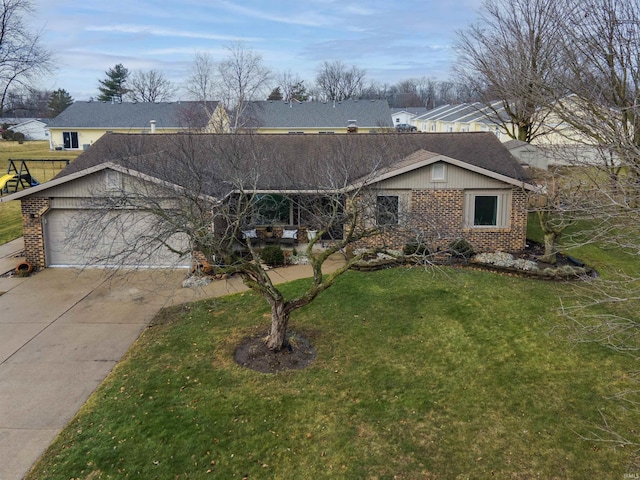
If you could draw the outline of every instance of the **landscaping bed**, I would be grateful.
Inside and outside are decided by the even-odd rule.
[[[373,271],[405,265],[445,265],[481,269],[527,277],[551,280],[569,280],[597,276],[597,272],[580,261],[558,252],[556,265],[540,261],[544,253],[544,247],[537,242],[529,240],[526,249],[519,254],[512,254],[504,252],[492,252],[476,254],[469,256],[457,255],[442,251],[432,255],[404,255],[400,252],[393,254],[379,253],[368,257],[354,265],[353,269],[360,271]]]

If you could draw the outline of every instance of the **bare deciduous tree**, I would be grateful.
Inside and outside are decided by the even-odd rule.
[[[552,99],[549,88],[553,86],[559,71],[562,67],[561,47],[566,26],[565,20],[568,8],[566,2],[554,0],[485,0],[482,7],[480,22],[458,33],[455,47],[458,53],[458,62],[455,70],[461,84],[472,86],[474,90],[483,94],[484,100],[492,119],[512,138],[528,142],[549,132],[544,126],[549,111],[547,107]],[[498,106],[493,102],[500,101]]]
[[[52,54],[41,45],[41,39],[39,33],[30,32],[25,22],[33,10],[33,3],[29,0],[0,0],[0,114],[4,111],[6,99],[10,89],[15,87],[22,88],[30,87],[31,83],[41,75],[52,71],[53,67]]]
[[[171,100],[177,89],[174,84],[165,77],[163,73],[153,69],[148,71],[144,71],[140,70],[133,73],[129,82],[129,91],[128,95],[132,101],[141,102],[154,102]]]
[[[354,65],[348,67],[339,59],[334,61],[324,61],[318,68],[316,78],[316,83],[321,93],[327,101],[341,101],[350,98],[359,96],[363,89],[366,75],[366,71]]]
[[[243,125],[242,115],[246,108],[247,102],[261,98],[265,98],[271,75],[270,71],[264,66],[261,55],[249,49],[242,43],[234,43],[226,47],[229,55],[217,65],[219,98],[231,112],[233,130]]]
[[[307,305],[366,254],[367,250],[347,256],[343,264],[329,274],[323,274],[323,265],[329,257],[391,228],[402,228],[398,221],[380,223],[376,209],[374,183],[380,169],[395,156],[385,136],[336,136],[330,148],[314,148],[294,159],[288,151],[297,144],[286,147],[285,143],[295,142],[295,138],[246,134],[228,135],[186,135],[118,136],[93,146],[84,158],[109,159],[129,174],[139,172],[154,182],[127,179],[121,183],[121,190],[101,197],[98,191],[90,204],[97,217],[74,228],[72,237],[86,246],[91,238],[100,242],[109,227],[122,232],[118,237],[127,238],[134,217],[145,223],[139,235],[121,244],[114,242],[106,251],[111,264],[155,253],[158,248],[169,249],[180,256],[195,252],[221,272],[241,275],[246,284],[265,298],[271,306],[271,325],[268,341],[269,349],[278,350],[286,346],[288,321],[292,312]],[[258,245],[251,234],[242,235],[259,223],[264,224],[275,211],[279,221],[312,228],[318,233],[309,240],[305,250],[314,274],[303,294],[287,299],[269,276],[261,260]],[[287,208],[261,209],[262,202],[275,197]]]
[[[193,100],[205,102],[217,99],[216,95],[215,86],[216,64],[210,54],[202,52],[196,52],[192,61],[184,87]]]

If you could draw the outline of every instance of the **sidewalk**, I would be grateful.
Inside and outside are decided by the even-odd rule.
[[[0,276],[14,269],[20,263],[24,261],[24,245],[23,238],[21,237],[5,244],[0,245]],[[1,287],[0,291],[2,291]]]
[[[95,269],[78,270],[49,268],[27,278],[0,278],[0,373],[0,480],[20,480],[118,362],[161,308],[172,305],[235,293],[247,290],[239,276],[213,282],[202,288],[193,289],[180,287],[186,271],[162,271],[150,269],[130,272]],[[311,266],[280,267],[269,272],[276,284],[312,276]],[[326,272],[332,271],[343,262],[337,255],[326,263]],[[0,249],[0,255],[12,255],[20,243]]]

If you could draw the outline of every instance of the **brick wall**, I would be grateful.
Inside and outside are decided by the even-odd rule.
[[[401,248],[406,244],[419,238],[429,244],[434,249],[447,249],[450,243],[456,239],[463,238],[469,241],[477,251],[493,251],[518,252],[524,249],[526,240],[527,213],[526,208],[526,196],[522,189],[514,188],[512,192],[509,228],[464,228],[464,190],[415,190],[411,192],[408,211],[400,222],[403,227],[360,242],[357,247],[376,247]]]
[[[45,267],[45,257],[42,216],[49,208],[49,198],[36,198],[28,197],[21,200],[23,234],[25,247],[25,253],[26,261],[32,265],[35,270],[40,269]]]

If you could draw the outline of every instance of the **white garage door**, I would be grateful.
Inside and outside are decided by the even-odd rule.
[[[158,240],[163,230],[158,223],[158,219],[151,214],[140,211],[126,210],[101,214],[93,210],[52,209],[44,217],[45,254],[47,266],[97,266],[154,267],[174,268],[179,267],[189,267],[191,263],[190,255],[182,257],[173,252]],[[189,245],[184,235],[174,235],[167,240],[168,244],[177,249],[185,249]]]

